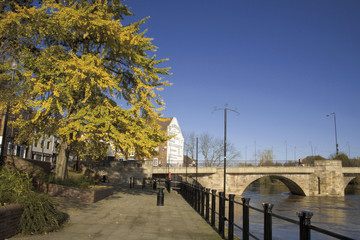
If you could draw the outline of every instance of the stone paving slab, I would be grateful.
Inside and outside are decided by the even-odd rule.
[[[18,240],[55,240],[72,239],[76,240],[89,239],[103,239],[108,240],[119,239],[136,240],[141,239],[150,240],[157,239],[161,240],[172,239],[203,239],[216,240],[221,238],[215,230],[197,213],[186,202],[182,197],[174,192],[170,193],[165,192],[164,202],[164,206],[156,206],[157,196],[156,192],[150,189],[129,189],[128,186],[116,186],[116,190],[112,196],[93,204],[83,204],[70,201],[58,201],[57,203],[61,209],[69,214],[70,219],[60,231],[42,235],[26,236],[16,236],[11,239]]]

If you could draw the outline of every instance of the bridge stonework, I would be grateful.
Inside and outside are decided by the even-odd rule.
[[[267,176],[277,179],[284,183],[293,194],[307,196],[344,196],[345,189],[348,183],[358,175],[360,175],[360,168],[343,168],[340,160],[316,160],[313,167],[228,167],[226,177],[226,191],[228,194],[232,193],[237,195],[241,195],[249,185],[258,179]],[[223,168],[210,167],[198,168],[198,183],[207,188],[216,189],[219,191],[223,191],[223,185],[224,173]],[[185,179],[186,174],[188,177],[188,181],[195,180],[195,168],[171,168],[169,169],[153,168],[151,172],[153,176],[159,174],[165,175],[169,170],[173,174],[181,175]]]

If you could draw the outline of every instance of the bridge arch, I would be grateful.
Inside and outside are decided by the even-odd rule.
[[[249,175],[247,176],[242,176],[242,177],[235,180],[235,184],[236,188],[230,189],[228,189],[232,192],[237,192],[237,194],[243,194],[247,187],[255,181],[264,177],[270,177],[274,179],[278,179],[280,181],[288,188],[291,193],[297,195],[305,196],[307,195],[302,187],[293,179],[291,179],[291,176],[273,175]],[[232,176],[236,178],[238,177],[234,176]]]
[[[346,189],[350,184],[353,180],[355,180],[357,176],[346,176],[348,177],[344,177],[344,190],[343,188],[344,192],[344,196],[345,195]]]

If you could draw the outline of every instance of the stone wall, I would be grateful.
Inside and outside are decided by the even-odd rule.
[[[14,205],[2,206],[0,208],[0,240],[1,240],[9,238],[13,236],[17,233],[17,229],[21,216],[23,212],[23,208],[22,206],[17,204],[12,204]]]
[[[5,162],[5,164],[11,167],[12,168],[22,172],[26,172],[34,176],[42,172],[50,172],[50,162],[41,161],[25,159],[15,156],[7,156]]]
[[[106,166],[99,166],[97,170],[98,174],[101,176],[105,175],[109,182],[122,183],[129,183],[130,176],[141,179],[144,178],[152,178],[152,161],[144,161],[144,163],[139,163],[135,161],[112,161]]]
[[[316,160],[314,163],[315,170],[314,174],[317,179],[317,189],[313,189],[315,193],[312,195],[327,196],[344,196],[344,179],[342,169],[342,162],[339,160]]]

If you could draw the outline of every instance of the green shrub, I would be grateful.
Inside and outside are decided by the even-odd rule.
[[[57,184],[74,187],[83,188],[89,188],[89,186],[94,184],[95,183],[93,179],[89,177],[82,175],[84,176],[82,176],[75,178],[68,178],[61,181],[60,180],[56,180],[55,183]]]
[[[25,208],[18,227],[18,232],[26,234],[47,232],[55,230],[59,228],[63,215],[57,211],[55,206],[51,200],[47,195],[37,193],[33,191],[32,180],[28,174],[13,170],[6,166],[3,166],[0,172],[0,202],[3,203],[10,204],[15,203],[20,204]]]
[[[26,194],[31,191],[33,187],[30,176],[26,173],[24,173],[17,171],[12,170],[7,166],[3,166],[0,172],[0,202],[3,203],[8,203],[12,202],[17,198]]]
[[[20,220],[18,228],[18,232],[25,234],[33,234],[47,232],[59,229],[61,223],[64,218],[62,213],[58,212],[55,206],[51,200],[47,195],[31,192],[25,197],[19,199],[18,203],[24,206],[24,211]]]

